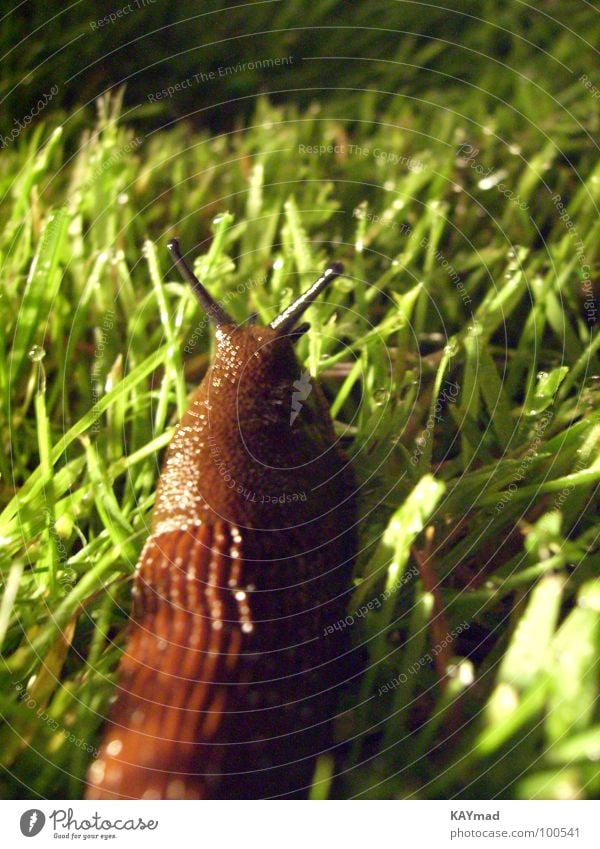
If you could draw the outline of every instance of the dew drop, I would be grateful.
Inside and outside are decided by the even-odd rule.
[[[42,346],[35,345],[29,350],[28,355],[29,359],[33,362],[39,362],[46,356],[46,352]]]
[[[186,788],[185,787],[185,783],[180,779],[174,779],[168,783],[167,788],[167,799],[180,799],[184,797]]]
[[[379,388],[374,391],[373,396],[376,405],[381,406],[385,404],[389,399],[389,391],[383,388]]]
[[[161,798],[160,792],[156,789],[150,788],[144,791],[141,798],[145,800],[157,800]]]
[[[118,756],[121,751],[123,747],[122,741],[119,739],[114,739],[107,745],[106,749],[106,753],[110,756]]]
[[[495,187],[499,183],[507,176],[508,172],[505,170],[500,170],[500,171],[485,177],[479,180],[477,184],[480,189],[484,191],[488,190]]]
[[[99,784],[103,781],[105,773],[105,762],[100,759],[92,763],[89,774],[90,778],[90,782],[95,784]]]

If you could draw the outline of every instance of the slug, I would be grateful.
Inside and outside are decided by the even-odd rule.
[[[343,629],[334,627],[343,618],[356,546],[355,488],[351,466],[339,447],[323,391],[302,369],[292,346],[310,325],[297,322],[308,306],[343,269],[333,263],[305,293],[266,327],[251,320],[239,327],[196,278],[181,255],[177,239],[167,245],[176,265],[192,287],[216,333],[214,358],[171,439],[157,489],[150,533],[136,566],[131,619],[118,674],[117,695],[111,708],[97,759],[89,766],[86,799],[138,799],[301,798],[307,795],[318,754],[332,749],[331,724],[340,692],[351,673]]]

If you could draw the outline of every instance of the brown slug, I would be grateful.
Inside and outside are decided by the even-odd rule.
[[[266,328],[252,322],[238,326],[192,274],[173,239],[168,248],[216,329],[216,354],[171,440],[157,490],[150,534],[136,566],[133,605],[127,643],[120,663],[116,700],[111,709],[98,757],[88,771],[86,799],[171,799],[305,797],[318,754],[331,749],[331,722],[341,690],[349,674],[348,651],[340,629],[327,628],[343,618],[356,546],[354,481],[350,465],[338,445],[325,397],[298,362],[292,345],[310,326],[297,324],[302,313],[343,268],[336,263]]]

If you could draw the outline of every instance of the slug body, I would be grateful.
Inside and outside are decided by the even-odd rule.
[[[89,770],[87,792],[88,799],[131,798],[176,799],[293,797],[306,795],[318,754],[331,748],[330,727],[341,688],[350,674],[342,629],[328,629],[343,618],[356,542],[353,476],[347,460],[339,449],[326,401],[320,389],[303,374],[292,345],[307,326],[295,327],[298,316],[338,270],[329,270],[305,295],[268,326],[236,326],[214,302],[202,302],[217,326],[215,357],[173,436],[158,486],[151,531],[136,568],[133,609],[127,645],[120,663],[118,689],[99,754]],[[176,243],[171,248],[182,263]]]

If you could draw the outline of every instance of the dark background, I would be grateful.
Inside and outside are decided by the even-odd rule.
[[[522,2],[453,2],[446,7],[409,0],[370,0],[363,2],[272,0],[237,5],[215,0],[199,3],[140,0],[110,3],[81,0],[63,9],[30,0],[5,13],[2,30],[0,133],[9,131],[16,116],[25,116],[53,85],[59,87],[51,106],[69,116],[71,128],[85,120],[80,107],[90,105],[99,94],[124,84],[127,119],[154,129],[186,114],[194,123],[221,130],[251,113],[256,94],[268,93],[273,100],[292,100],[301,107],[314,100],[332,100],[360,112],[355,89],[363,90],[360,100],[384,100],[395,94],[442,97],[458,103],[464,81],[477,84],[502,99],[510,99],[521,74],[538,80],[546,91],[562,90],[565,81],[555,74],[548,80],[546,50],[559,59],[566,54],[573,73],[586,73],[584,50],[581,69],[573,68],[572,50],[569,54],[569,28],[585,35],[591,45],[599,42],[598,16],[586,4],[548,0],[537,4],[535,14]],[[292,65],[237,73],[179,91],[176,95],[153,104],[147,95],[201,72],[206,74],[220,66],[293,55]],[[122,11],[115,23],[97,24],[106,15]],[[516,74],[499,73],[499,61],[515,68]],[[322,58],[328,57],[332,73],[326,74]]]

